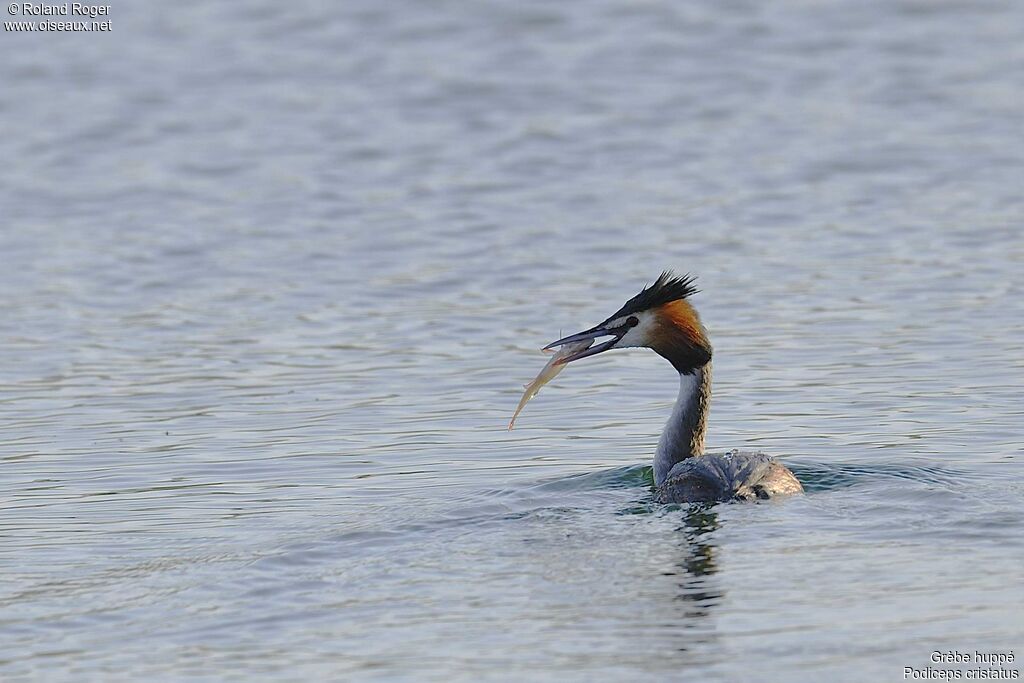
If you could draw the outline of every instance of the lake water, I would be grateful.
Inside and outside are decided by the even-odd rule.
[[[5,681],[503,680],[900,681],[906,668],[936,667],[931,652],[1011,653],[1024,658],[1024,355],[1024,3],[1007,0],[822,2],[362,2],[114,3],[109,33],[4,33],[0,39],[0,254],[0,420],[0,678]],[[702,292],[694,298],[717,351],[708,448],[756,448],[782,458],[806,485],[807,495],[783,501],[687,508],[654,505],[648,465],[678,386],[670,365],[646,350],[611,353],[575,364],[530,402],[512,433],[504,429],[525,383],[543,366],[542,344],[600,321],[666,267],[697,274]]]

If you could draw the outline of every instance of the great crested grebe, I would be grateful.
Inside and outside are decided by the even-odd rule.
[[[706,421],[711,393],[711,369],[712,349],[697,313],[687,299],[698,291],[693,285],[694,278],[688,275],[680,277],[667,270],[651,285],[629,300],[613,315],[595,327],[560,339],[548,345],[546,349],[579,343],[580,350],[561,357],[558,362],[568,363],[612,349],[635,347],[649,348],[668,360],[679,374],[680,389],[677,401],[657,447],[653,467],[658,501],[670,503],[762,499],[802,492],[803,488],[791,471],[778,461],[762,453],[733,450],[722,454],[704,454]],[[611,337],[606,341],[592,343],[604,337]]]

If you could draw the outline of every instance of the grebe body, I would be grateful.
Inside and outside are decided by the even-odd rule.
[[[688,298],[697,292],[691,276],[677,277],[667,270],[651,285],[629,300],[613,315],[597,326],[553,342],[548,348],[608,338],[562,358],[560,363],[568,363],[612,349],[636,347],[649,348],[668,360],[679,375],[680,389],[675,406],[658,443],[653,468],[657,501],[672,503],[765,499],[803,492],[803,488],[795,475],[778,460],[758,452],[733,450],[720,454],[704,453],[704,445],[708,410],[711,394],[711,369],[712,349],[705,329]]]

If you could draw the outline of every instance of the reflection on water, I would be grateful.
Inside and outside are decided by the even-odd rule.
[[[720,587],[715,585],[713,577],[717,572],[713,534],[720,526],[712,505],[694,504],[685,511],[682,526],[677,529],[685,543],[680,545],[684,555],[679,566],[681,570],[678,575],[681,580],[679,584],[679,593],[676,599],[686,607],[681,623],[685,624],[688,620],[707,618],[723,596]],[[683,638],[679,648],[683,650],[687,649],[687,640]]]
[[[716,569],[713,555],[714,547],[711,542],[710,534],[718,528],[718,520],[712,506],[707,506],[696,504],[684,514],[682,527],[677,530],[683,532],[683,537],[687,541],[688,557],[684,562],[685,575],[698,579],[706,575],[713,575]],[[721,596],[717,595],[705,596],[701,595],[700,599],[713,599]]]
[[[5,422],[0,447],[0,680],[239,680],[748,680],[753,666],[767,680],[893,680],[936,649],[1017,648],[1024,633],[1016,587],[1024,558],[1021,459],[1024,314],[1020,120],[1024,4],[1012,2],[682,3],[597,0],[584,3],[250,3],[182,2],[159,14],[136,2],[113,6],[109,34],[4,34],[0,151],[0,293],[0,407]],[[545,363],[540,345],[601,319],[665,267],[698,275],[696,300],[717,353],[708,447],[758,449],[783,459],[808,490],[790,501],[675,508],[652,503],[650,458],[678,387],[669,365],[644,351],[605,354],[571,367],[536,396],[511,433],[505,429],[525,382]]]

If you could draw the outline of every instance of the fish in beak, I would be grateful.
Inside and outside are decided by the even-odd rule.
[[[632,327],[628,322],[617,326],[611,326],[606,322],[584,331],[560,339],[545,346],[543,350],[547,350],[566,345],[589,341],[594,345],[561,357],[555,363],[564,364],[601,353],[613,348]],[[595,344],[592,342],[604,337],[611,337],[611,339]]]
[[[549,382],[563,370],[565,366],[562,360],[567,357],[584,350],[591,346],[592,340],[586,340],[579,342],[566,344],[553,353],[552,357],[533,381],[525,386],[525,390],[508,426],[509,431],[513,428],[517,417],[530,399],[537,394],[542,387]]]

